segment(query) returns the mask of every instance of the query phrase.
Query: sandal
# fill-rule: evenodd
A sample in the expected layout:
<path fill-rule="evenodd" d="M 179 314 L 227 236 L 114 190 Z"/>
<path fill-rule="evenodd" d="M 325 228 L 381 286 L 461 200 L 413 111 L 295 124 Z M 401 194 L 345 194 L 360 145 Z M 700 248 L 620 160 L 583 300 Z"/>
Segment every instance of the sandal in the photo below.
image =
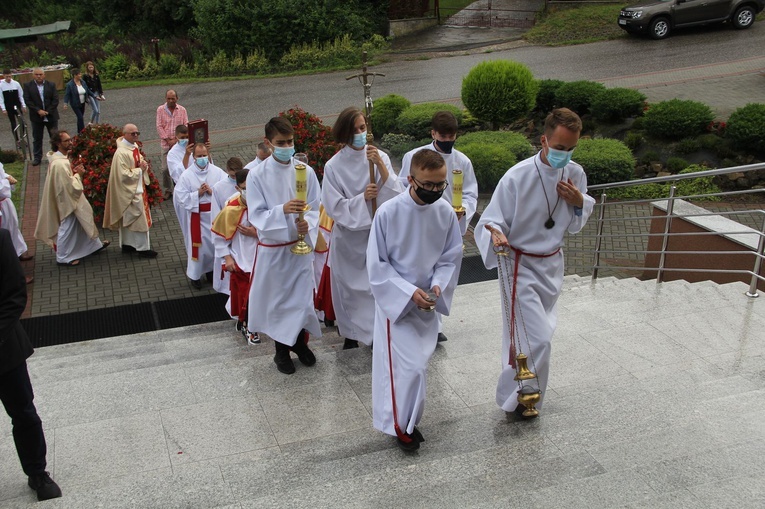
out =
<path fill-rule="evenodd" d="M 93 252 L 93 254 L 95 254 L 99 253 L 107 248 L 111 243 L 111 241 L 110 240 L 106 240 L 102 242 L 102 246 L 100 248 Z"/>
<path fill-rule="evenodd" d="M 57 262 L 57 265 L 62 266 L 77 266 L 80 264 L 80 260 L 73 260 L 73 261 L 66 263 L 68 262 Z"/>

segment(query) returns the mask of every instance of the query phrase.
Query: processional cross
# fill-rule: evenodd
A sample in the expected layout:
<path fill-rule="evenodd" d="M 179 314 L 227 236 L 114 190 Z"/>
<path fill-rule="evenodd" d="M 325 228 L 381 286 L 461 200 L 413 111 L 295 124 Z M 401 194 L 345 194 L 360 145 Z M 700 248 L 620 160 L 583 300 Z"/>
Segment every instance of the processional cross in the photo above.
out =
<path fill-rule="evenodd" d="M 365 117 L 367 132 L 367 143 L 372 144 L 374 137 L 372 132 L 371 115 L 373 107 L 373 102 L 371 96 L 371 88 L 374 81 L 375 77 L 380 76 L 384 78 L 385 74 L 367 71 L 367 51 L 362 51 L 362 72 L 354 75 L 348 76 L 346 80 L 357 78 L 362 85 L 364 90 Z M 370 161 L 369 166 L 370 183 L 376 183 L 374 163 Z M 372 214 L 375 214 L 377 208 L 376 199 L 372 199 Z"/>

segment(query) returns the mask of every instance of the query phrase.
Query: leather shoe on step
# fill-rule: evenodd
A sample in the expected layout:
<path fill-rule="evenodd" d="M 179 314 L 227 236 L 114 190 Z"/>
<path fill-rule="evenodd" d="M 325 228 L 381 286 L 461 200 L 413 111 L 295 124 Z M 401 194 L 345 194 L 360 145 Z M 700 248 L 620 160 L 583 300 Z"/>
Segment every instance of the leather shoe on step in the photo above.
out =
<path fill-rule="evenodd" d="M 144 258 L 155 258 L 159 255 L 156 251 L 149 249 L 150 250 L 138 251 L 138 256 Z"/>
<path fill-rule="evenodd" d="M 44 472 L 41 474 L 33 475 L 28 478 L 28 486 L 37 493 L 38 500 L 41 501 L 61 497 L 62 493 L 60 488 L 54 480 L 50 476 L 48 472 Z"/>

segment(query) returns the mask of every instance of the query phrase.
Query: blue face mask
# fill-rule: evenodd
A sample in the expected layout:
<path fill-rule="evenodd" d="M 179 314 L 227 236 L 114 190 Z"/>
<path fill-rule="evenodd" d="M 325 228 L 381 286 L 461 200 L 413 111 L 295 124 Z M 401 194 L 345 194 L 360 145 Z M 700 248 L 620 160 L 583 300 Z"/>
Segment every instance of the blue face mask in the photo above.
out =
<path fill-rule="evenodd" d="M 236 177 L 234 176 L 228 175 L 228 179 L 233 182 L 236 182 Z"/>
<path fill-rule="evenodd" d="M 295 152 L 294 146 L 286 147 L 279 147 L 273 146 L 273 155 L 275 159 L 281 162 L 286 163 L 291 159 Z"/>
<path fill-rule="evenodd" d="M 197 157 L 196 160 L 196 164 L 201 168 L 205 168 L 208 164 L 208 159 L 207 155 L 202 157 Z"/>
<path fill-rule="evenodd" d="M 560 169 L 566 166 L 570 161 L 572 156 L 573 150 L 569 151 L 558 150 L 548 147 L 547 160 L 550 166 L 557 169 Z"/>
<path fill-rule="evenodd" d="M 184 148 L 186 147 L 188 143 L 188 139 L 180 139 L 179 138 L 178 143 L 182 148 Z"/>
<path fill-rule="evenodd" d="M 357 133 L 353 135 L 353 139 L 351 145 L 356 148 L 361 148 L 365 146 L 367 142 L 367 132 L 365 131 L 361 133 Z"/>

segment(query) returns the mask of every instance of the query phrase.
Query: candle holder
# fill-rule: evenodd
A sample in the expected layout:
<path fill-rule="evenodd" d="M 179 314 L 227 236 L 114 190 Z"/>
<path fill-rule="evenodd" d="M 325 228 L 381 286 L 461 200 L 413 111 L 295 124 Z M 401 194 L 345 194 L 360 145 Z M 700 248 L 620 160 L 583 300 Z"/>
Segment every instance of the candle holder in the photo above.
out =
<path fill-rule="evenodd" d="M 306 202 L 307 194 L 307 178 L 306 171 L 308 159 L 306 154 L 302 153 L 294 154 L 296 181 L 296 198 Z M 296 255 L 305 255 L 309 254 L 314 250 L 305 241 L 305 235 L 299 233 L 297 243 L 291 248 L 291 252 Z M 307 203 L 305 207 L 298 215 L 298 221 L 302 221 L 306 212 L 312 209 Z"/>
<path fill-rule="evenodd" d="M 452 204 L 453 208 L 456 213 L 463 213 L 467 210 L 462 206 L 463 190 L 463 180 L 464 176 L 462 170 L 452 170 Z"/>

